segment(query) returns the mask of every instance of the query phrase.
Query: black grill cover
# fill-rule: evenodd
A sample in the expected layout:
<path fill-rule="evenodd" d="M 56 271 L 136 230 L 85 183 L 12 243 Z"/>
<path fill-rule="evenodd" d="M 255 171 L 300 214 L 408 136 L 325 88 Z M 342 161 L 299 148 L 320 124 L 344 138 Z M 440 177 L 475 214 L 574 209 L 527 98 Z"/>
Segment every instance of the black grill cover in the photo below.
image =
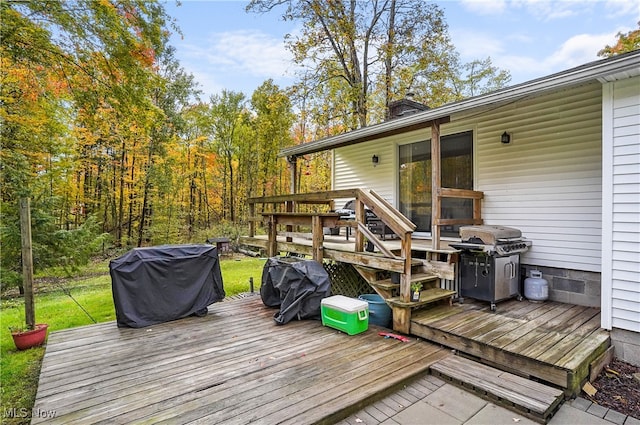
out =
<path fill-rule="evenodd" d="M 263 303 L 269 307 L 277 307 L 281 309 L 273 316 L 276 324 L 283 325 L 294 319 L 319 319 L 321 314 L 320 308 L 322 299 L 330 295 L 330 280 L 327 272 L 319 262 L 297 258 L 285 257 L 273 257 L 268 259 L 264 266 L 260 291 Z"/>
<path fill-rule="evenodd" d="M 195 314 L 204 316 L 209 305 L 221 300 L 225 297 L 217 250 L 213 245 L 196 244 L 198 245 L 171 245 L 133 249 L 122 256 L 110 262 L 110 272 L 112 283 L 112 290 L 118 327 L 132 327 L 137 328 L 182 318 Z"/>

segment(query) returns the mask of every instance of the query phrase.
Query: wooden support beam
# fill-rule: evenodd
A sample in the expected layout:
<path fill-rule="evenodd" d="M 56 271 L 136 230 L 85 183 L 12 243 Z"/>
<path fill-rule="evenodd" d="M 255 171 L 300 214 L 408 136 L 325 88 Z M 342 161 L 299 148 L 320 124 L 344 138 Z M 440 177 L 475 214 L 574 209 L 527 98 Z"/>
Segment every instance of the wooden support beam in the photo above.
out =
<path fill-rule="evenodd" d="M 366 223 L 365 207 L 363 203 L 360 199 L 356 199 L 355 206 L 355 218 L 356 222 L 361 223 Z M 364 235 L 360 232 L 356 232 L 355 239 L 355 248 L 354 248 L 356 252 L 364 252 Z"/>
<path fill-rule="evenodd" d="M 439 195 L 441 184 L 441 158 L 440 135 L 440 123 L 438 120 L 434 120 L 431 126 L 431 139 L 432 191 L 432 245 L 433 249 L 439 249 L 440 243 L 440 226 L 437 224 L 441 217 L 441 199 Z"/>
<path fill-rule="evenodd" d="M 345 189 L 343 190 L 329 191 L 325 192 L 303 193 L 299 193 L 288 195 L 278 195 L 263 197 L 254 197 L 246 199 L 248 203 L 281 203 L 287 201 L 294 201 L 298 203 L 308 203 L 329 204 L 333 199 L 352 198 L 356 198 L 359 189 Z"/>
<path fill-rule="evenodd" d="M 249 237 L 254 237 L 255 235 L 255 204 L 251 203 L 250 205 L 249 203 L 249 218 L 250 216 L 249 225 Z"/>
<path fill-rule="evenodd" d="M 271 215 L 268 222 L 268 238 L 267 253 L 268 257 L 273 257 L 277 255 L 277 222 L 275 216 Z"/>
<path fill-rule="evenodd" d="M 410 333 L 411 307 L 406 307 L 392 306 L 393 324 L 393 330 L 401 333 L 408 334 Z"/>
<path fill-rule="evenodd" d="M 384 244 L 380 242 L 376 235 L 371 232 L 366 226 L 365 224 L 358 222 L 358 230 L 364 234 L 368 240 L 376 246 L 386 257 L 393 258 L 399 258 L 390 251 Z"/>
<path fill-rule="evenodd" d="M 312 259 L 318 262 L 322 262 L 323 254 L 323 240 L 324 242 L 323 227 L 321 217 L 314 215 L 312 218 L 312 250 L 313 254 Z"/>
<path fill-rule="evenodd" d="M 299 158 L 295 155 L 292 155 L 286 158 L 290 168 L 290 192 L 291 194 L 295 194 L 297 192 L 296 188 L 296 184 L 298 179 L 297 172 L 297 158 Z"/>
<path fill-rule="evenodd" d="M 287 213 L 293 213 L 295 208 L 295 206 L 294 201 L 286 201 L 285 204 L 285 209 Z M 289 232 L 293 232 L 294 230 L 293 225 L 287 225 L 286 227 L 286 231 Z M 287 236 L 286 240 L 288 241 L 286 242 L 292 242 L 293 240 L 291 237 Z"/>
<path fill-rule="evenodd" d="M 411 251 L 411 233 L 408 232 L 402 235 L 401 246 L 401 255 L 405 258 L 404 269 L 400 279 L 400 295 L 403 301 L 408 302 L 410 299 L 412 270 Z M 409 321 L 410 319 L 410 311 L 409 314 Z"/>

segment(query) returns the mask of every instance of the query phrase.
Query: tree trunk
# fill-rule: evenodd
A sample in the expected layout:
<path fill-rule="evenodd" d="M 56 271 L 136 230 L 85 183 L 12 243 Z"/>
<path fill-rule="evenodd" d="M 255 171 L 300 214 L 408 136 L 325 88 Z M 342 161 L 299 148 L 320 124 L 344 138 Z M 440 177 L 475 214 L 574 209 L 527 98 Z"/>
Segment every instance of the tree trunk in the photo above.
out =
<path fill-rule="evenodd" d="M 235 215 L 234 202 L 235 198 L 234 193 L 234 187 L 233 183 L 234 175 L 232 163 L 232 155 L 228 153 L 227 158 L 230 174 L 229 172 L 230 187 L 229 194 L 230 216 L 230 221 L 235 224 Z"/>
<path fill-rule="evenodd" d="M 144 187 L 142 208 L 140 216 L 138 231 L 138 239 L 137 246 L 141 247 L 143 242 L 143 238 L 145 227 L 145 223 L 149 215 L 150 217 L 150 200 L 149 200 L 151 184 L 151 178 L 153 163 L 153 140 L 151 140 L 149 146 L 148 150 L 147 165 L 147 169 L 145 175 L 145 180 Z"/>
<path fill-rule="evenodd" d="M 395 43 L 395 26 L 396 4 L 396 0 L 391 0 L 389 11 L 389 24 L 387 32 L 387 49 L 385 53 L 385 116 L 387 120 L 390 119 L 389 105 L 391 101 L 392 93 L 392 69 L 393 47 Z"/>
<path fill-rule="evenodd" d="M 121 246 L 122 233 L 122 229 L 124 217 L 124 198 L 125 176 L 126 152 L 126 148 L 125 141 L 123 140 L 121 149 L 122 149 L 120 161 L 119 180 L 119 194 L 118 213 L 116 223 L 116 245 Z"/>

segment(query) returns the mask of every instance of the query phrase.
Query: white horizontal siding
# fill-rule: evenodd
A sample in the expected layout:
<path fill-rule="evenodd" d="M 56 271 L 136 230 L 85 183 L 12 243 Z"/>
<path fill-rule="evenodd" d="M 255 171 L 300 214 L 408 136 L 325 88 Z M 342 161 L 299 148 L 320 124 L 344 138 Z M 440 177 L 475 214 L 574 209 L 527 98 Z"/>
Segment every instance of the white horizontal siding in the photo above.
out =
<path fill-rule="evenodd" d="M 442 126 L 441 132 L 443 136 L 471 130 L 474 134 L 475 158 L 475 189 L 485 192 L 482 214 L 486 224 L 498 224 L 519 228 L 534 244 L 521 260 L 526 264 L 599 272 L 601 261 L 601 229 L 602 215 L 601 84 L 594 83 L 569 90 L 522 100 L 475 114 L 452 116 L 451 122 Z M 430 128 L 409 133 L 336 149 L 334 167 L 334 189 L 341 189 L 357 187 L 374 189 L 395 205 L 397 197 L 397 145 L 430 139 Z M 512 143 L 507 145 L 500 144 L 500 136 L 505 130 L 512 135 Z M 380 158 L 380 164 L 374 168 L 371 164 L 371 157 L 375 152 Z M 620 210 L 615 214 L 633 214 Z"/>
<path fill-rule="evenodd" d="M 608 269 L 603 271 L 603 326 L 609 328 L 613 327 L 633 331 L 640 332 L 640 78 L 636 77 L 606 84 L 604 88 L 603 111 L 607 119 L 603 124 L 603 168 L 612 174 L 604 187 L 603 198 L 607 201 L 603 206 L 604 215 L 611 218 L 611 223 L 605 226 L 603 234 L 603 259 Z M 604 299 L 605 294 L 611 298 Z"/>
<path fill-rule="evenodd" d="M 397 170 L 397 144 L 430 139 L 430 128 L 424 130 L 416 131 L 394 137 L 390 137 L 340 148 L 334 150 L 333 179 L 333 190 L 351 189 L 356 188 L 374 190 L 385 199 L 394 205 L 396 204 Z M 378 165 L 374 167 L 371 160 L 374 154 L 378 156 L 379 161 Z M 338 205 L 342 202 L 347 200 L 339 200 Z"/>
<path fill-rule="evenodd" d="M 498 224 L 519 228 L 534 245 L 521 259 L 526 264 L 600 272 L 601 258 L 602 181 L 601 168 L 601 84 L 590 84 L 578 88 L 516 102 L 477 117 L 476 149 L 477 189 L 485 193 L 482 213 L 486 224 Z M 511 134 L 512 143 L 507 145 L 500 144 L 500 134 L 505 131 Z"/>

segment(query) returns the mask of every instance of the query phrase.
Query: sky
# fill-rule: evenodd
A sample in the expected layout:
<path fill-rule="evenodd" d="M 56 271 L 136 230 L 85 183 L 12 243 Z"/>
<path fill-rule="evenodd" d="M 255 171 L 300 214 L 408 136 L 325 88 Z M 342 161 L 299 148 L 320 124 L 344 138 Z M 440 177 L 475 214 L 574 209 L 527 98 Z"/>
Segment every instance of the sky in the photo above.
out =
<path fill-rule="evenodd" d="M 490 57 L 494 65 L 511 73 L 510 86 L 600 59 L 596 53 L 605 46 L 614 44 L 618 32 L 626 33 L 637 28 L 640 20 L 640 2 L 636 0 L 571 1 L 567 0 L 451 0 L 435 2 L 443 9 L 453 43 L 463 62 Z M 246 1 L 181 0 L 179 7 L 174 0 L 168 0 L 165 6 L 167 13 L 174 18 L 182 33 L 172 35 L 170 43 L 176 48 L 176 57 L 187 72 L 192 74 L 203 92 L 205 100 L 225 89 L 244 93 L 248 98 L 266 79 L 271 79 L 282 88 L 294 83 L 292 59 L 285 46 L 285 35 L 299 33 L 300 23 L 283 21 L 281 17 L 284 7 L 266 14 L 245 13 Z"/>

